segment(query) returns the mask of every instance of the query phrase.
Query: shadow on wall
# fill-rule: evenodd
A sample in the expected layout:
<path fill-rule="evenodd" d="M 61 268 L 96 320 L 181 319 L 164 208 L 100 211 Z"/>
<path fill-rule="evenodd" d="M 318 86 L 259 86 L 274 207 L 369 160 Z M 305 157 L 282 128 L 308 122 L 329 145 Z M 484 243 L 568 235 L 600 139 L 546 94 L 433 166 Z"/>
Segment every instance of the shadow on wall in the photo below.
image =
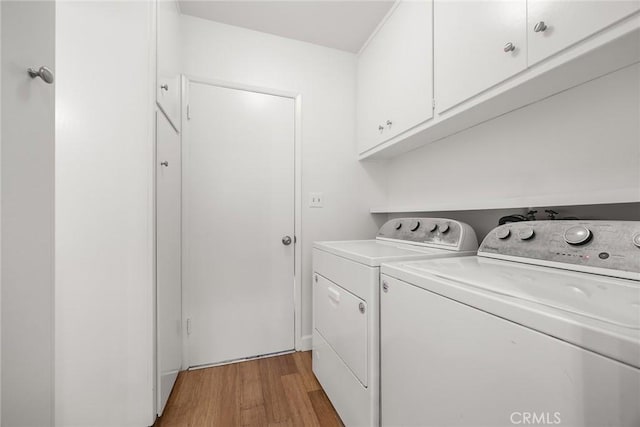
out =
<path fill-rule="evenodd" d="M 620 204 L 585 205 L 550 207 L 515 208 L 510 209 L 471 210 L 467 211 L 421 212 L 394 214 L 388 214 L 388 219 L 414 216 L 419 217 L 428 217 L 449 218 L 464 222 L 470 225 L 476 232 L 479 243 L 490 231 L 497 226 L 500 218 L 509 215 L 526 215 L 529 210 L 536 210 L 536 219 L 541 220 L 549 219 L 545 210 L 552 210 L 558 213 L 557 218 L 576 217 L 580 219 L 599 220 L 625 220 L 640 221 L 640 203 L 622 203 Z"/>

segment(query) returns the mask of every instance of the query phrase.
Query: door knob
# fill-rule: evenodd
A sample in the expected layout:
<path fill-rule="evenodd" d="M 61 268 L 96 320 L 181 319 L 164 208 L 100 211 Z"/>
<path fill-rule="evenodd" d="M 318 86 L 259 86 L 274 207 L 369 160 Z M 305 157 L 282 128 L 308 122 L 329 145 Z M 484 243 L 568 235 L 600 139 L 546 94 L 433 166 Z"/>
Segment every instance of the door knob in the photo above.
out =
<path fill-rule="evenodd" d="M 28 68 L 27 72 L 31 78 L 39 77 L 48 84 L 52 84 L 54 81 L 54 74 L 49 68 L 45 66 L 41 66 L 37 71 L 32 68 Z"/>
<path fill-rule="evenodd" d="M 282 244 L 286 246 L 290 245 L 292 242 L 292 238 L 289 236 L 284 236 L 282 239 Z"/>
<path fill-rule="evenodd" d="M 159 164 L 162 166 L 168 167 L 169 163 L 168 165 L 168 161 L 164 161 Z"/>
<path fill-rule="evenodd" d="M 161 89 L 167 91 L 169 90 L 168 84 L 164 84 L 160 86 Z"/>
<path fill-rule="evenodd" d="M 503 49 L 506 53 L 514 51 L 516 48 L 514 44 L 510 42 L 509 42 L 505 44 Z"/>
<path fill-rule="evenodd" d="M 539 32 L 543 32 L 548 28 L 544 21 L 539 21 L 541 22 L 536 23 L 534 27 L 534 32 L 538 33 Z"/>

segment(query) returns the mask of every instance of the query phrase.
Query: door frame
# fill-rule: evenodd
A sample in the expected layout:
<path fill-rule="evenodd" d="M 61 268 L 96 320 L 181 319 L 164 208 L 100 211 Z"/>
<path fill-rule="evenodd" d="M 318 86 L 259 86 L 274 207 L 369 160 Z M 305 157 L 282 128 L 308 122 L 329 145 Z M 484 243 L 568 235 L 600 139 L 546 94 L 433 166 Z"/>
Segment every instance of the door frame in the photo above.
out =
<path fill-rule="evenodd" d="M 182 171 L 184 175 L 184 152 L 188 135 L 187 105 L 189 104 L 189 83 L 196 83 L 269 95 L 289 98 L 294 101 L 294 232 L 294 272 L 292 292 L 294 304 L 294 347 L 296 351 L 308 350 L 302 332 L 302 228 L 301 224 L 302 216 L 302 94 L 279 89 L 250 85 L 238 82 L 198 76 L 187 74 L 181 74 L 181 129 Z M 184 297 L 182 310 L 183 316 L 183 357 L 182 368 L 187 370 L 189 357 L 188 352 L 187 324 L 185 316 Z M 181 241 L 183 250 L 187 246 Z M 181 268 L 181 276 L 185 270 Z M 181 190 L 181 199 L 184 194 Z"/>

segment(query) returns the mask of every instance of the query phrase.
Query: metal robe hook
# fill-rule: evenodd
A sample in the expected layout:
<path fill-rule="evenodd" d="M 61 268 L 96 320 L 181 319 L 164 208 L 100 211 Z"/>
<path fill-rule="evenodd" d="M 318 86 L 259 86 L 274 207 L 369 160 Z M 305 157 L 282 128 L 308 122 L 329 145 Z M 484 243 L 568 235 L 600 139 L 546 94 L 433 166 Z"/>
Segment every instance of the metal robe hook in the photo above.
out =
<path fill-rule="evenodd" d="M 52 71 L 46 66 L 41 66 L 37 71 L 30 67 L 27 71 L 31 78 L 39 77 L 48 84 L 52 84 L 54 81 L 54 75 Z"/>

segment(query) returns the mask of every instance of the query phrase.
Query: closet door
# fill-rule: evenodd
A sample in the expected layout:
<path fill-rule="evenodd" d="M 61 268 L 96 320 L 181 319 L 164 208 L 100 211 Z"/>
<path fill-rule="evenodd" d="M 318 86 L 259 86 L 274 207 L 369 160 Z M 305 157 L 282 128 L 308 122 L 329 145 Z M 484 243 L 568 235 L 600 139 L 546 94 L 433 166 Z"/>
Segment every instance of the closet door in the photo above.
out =
<path fill-rule="evenodd" d="M 158 399 L 157 414 L 161 415 L 182 364 L 181 286 L 181 174 L 180 137 L 163 114 L 157 111 L 156 116 L 157 157 L 156 171 L 156 233 L 157 255 L 157 289 L 156 293 L 157 303 L 157 377 Z"/>
<path fill-rule="evenodd" d="M 156 96 L 157 103 L 175 129 L 180 130 L 180 75 L 181 69 L 180 54 L 180 34 L 179 30 L 180 20 L 180 15 L 176 1 L 172 0 L 157 1 L 157 63 Z"/>
<path fill-rule="evenodd" d="M 1 1 L 1 74 L 2 78 L 1 213 L 1 338 L 1 426 L 54 426 L 54 374 L 53 370 L 54 348 L 54 234 L 55 98 L 56 82 L 38 77 L 30 78 L 27 69 L 39 70 L 42 65 L 56 72 L 55 37 L 56 7 L 54 2 L 40 1 Z"/>
<path fill-rule="evenodd" d="M 435 95 L 436 112 L 441 113 L 501 82 L 526 68 L 527 64 L 526 45 L 526 0 L 498 1 L 457 1 L 437 0 L 434 7 Z"/>

